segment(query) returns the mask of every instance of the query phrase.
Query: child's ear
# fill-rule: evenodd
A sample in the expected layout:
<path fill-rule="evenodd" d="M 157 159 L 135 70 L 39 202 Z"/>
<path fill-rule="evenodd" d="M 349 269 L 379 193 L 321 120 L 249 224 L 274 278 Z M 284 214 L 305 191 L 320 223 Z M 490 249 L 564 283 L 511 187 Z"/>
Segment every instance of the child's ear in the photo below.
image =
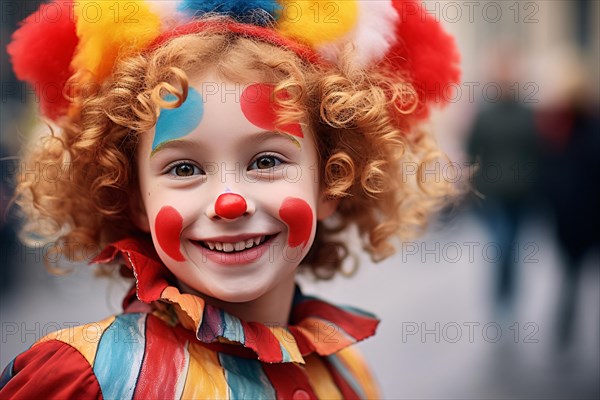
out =
<path fill-rule="evenodd" d="M 317 220 L 322 221 L 329 217 L 336 211 L 339 204 L 339 199 L 332 199 L 327 197 L 323 194 L 321 194 L 317 206 Z"/>
<path fill-rule="evenodd" d="M 132 191 L 134 193 L 130 198 L 130 203 L 129 205 L 131 216 L 132 221 L 137 228 L 146 233 L 150 233 L 150 225 L 148 217 L 138 188 Z"/>

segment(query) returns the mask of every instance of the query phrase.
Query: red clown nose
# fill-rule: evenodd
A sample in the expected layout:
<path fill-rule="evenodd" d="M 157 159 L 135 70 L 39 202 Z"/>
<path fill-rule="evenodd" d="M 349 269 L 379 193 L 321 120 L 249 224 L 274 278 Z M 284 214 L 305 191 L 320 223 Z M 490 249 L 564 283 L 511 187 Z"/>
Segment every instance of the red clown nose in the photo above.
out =
<path fill-rule="evenodd" d="M 237 218 L 241 216 L 246 212 L 247 208 L 247 204 L 244 198 L 240 195 L 232 193 L 224 193 L 219 196 L 216 201 L 215 206 L 215 211 L 218 216 L 224 218 L 229 219 L 233 219 Z"/>

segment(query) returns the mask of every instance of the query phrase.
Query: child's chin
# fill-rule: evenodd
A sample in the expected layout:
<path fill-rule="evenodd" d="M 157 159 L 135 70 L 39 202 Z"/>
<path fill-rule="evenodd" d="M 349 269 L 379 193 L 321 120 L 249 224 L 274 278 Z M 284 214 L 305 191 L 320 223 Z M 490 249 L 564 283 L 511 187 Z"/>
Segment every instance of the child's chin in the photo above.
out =
<path fill-rule="evenodd" d="M 214 294 L 213 297 L 221 301 L 231 303 L 242 303 L 254 301 L 264 294 L 264 291 L 257 287 L 251 288 L 246 283 L 245 287 L 222 287 L 217 289 Z"/>
<path fill-rule="evenodd" d="M 193 294 L 202 297 L 209 297 L 223 302 L 232 303 L 240 303 L 249 302 L 255 300 L 264 294 L 267 290 L 257 285 L 249 285 L 248 279 L 232 280 L 228 281 L 222 276 L 218 283 L 212 283 L 209 288 L 205 286 L 206 282 L 195 282 L 186 283 L 186 280 L 178 279 L 178 285 L 181 292 Z"/>

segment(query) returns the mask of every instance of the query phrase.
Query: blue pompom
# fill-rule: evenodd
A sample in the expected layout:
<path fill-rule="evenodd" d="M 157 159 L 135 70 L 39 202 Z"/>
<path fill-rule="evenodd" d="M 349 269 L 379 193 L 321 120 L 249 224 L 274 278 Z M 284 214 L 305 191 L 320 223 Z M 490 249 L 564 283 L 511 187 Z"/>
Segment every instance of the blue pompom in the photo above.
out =
<path fill-rule="evenodd" d="M 232 0 L 228 1 L 220 0 L 184 0 L 178 6 L 178 10 L 192 16 L 197 17 L 207 13 L 214 13 L 226 15 L 240 22 L 263 26 L 271 24 L 275 19 L 282 7 L 276 0 L 252 0 L 248 1 L 238 0 Z"/>

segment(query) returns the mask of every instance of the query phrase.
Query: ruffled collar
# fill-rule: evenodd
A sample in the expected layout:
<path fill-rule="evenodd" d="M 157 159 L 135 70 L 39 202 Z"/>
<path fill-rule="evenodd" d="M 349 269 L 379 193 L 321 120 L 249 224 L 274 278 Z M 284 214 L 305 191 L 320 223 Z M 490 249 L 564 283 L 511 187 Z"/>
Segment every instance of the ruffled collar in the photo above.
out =
<path fill-rule="evenodd" d="M 304 357 L 314 352 L 322 356 L 333 354 L 350 345 L 373 335 L 379 322 L 372 314 L 354 308 L 335 306 L 313 297 L 303 295 L 297 286 L 288 326 L 270 326 L 261 323 L 244 321 L 213 306 L 205 303 L 203 299 L 192 294 L 181 293 L 175 285 L 175 278 L 160 260 L 153 246 L 146 240 L 135 238 L 128 238 L 107 246 L 91 263 L 113 263 L 120 255 L 124 261 L 125 272 L 134 275 L 135 286 L 124 300 L 124 308 L 128 310 L 135 309 L 138 300 L 149 305 L 165 319 L 175 325 L 178 321 L 185 328 L 194 332 L 197 339 L 207 344 L 216 342 L 241 345 L 253 351 L 259 360 L 270 363 L 292 362 L 304 364 Z"/>

